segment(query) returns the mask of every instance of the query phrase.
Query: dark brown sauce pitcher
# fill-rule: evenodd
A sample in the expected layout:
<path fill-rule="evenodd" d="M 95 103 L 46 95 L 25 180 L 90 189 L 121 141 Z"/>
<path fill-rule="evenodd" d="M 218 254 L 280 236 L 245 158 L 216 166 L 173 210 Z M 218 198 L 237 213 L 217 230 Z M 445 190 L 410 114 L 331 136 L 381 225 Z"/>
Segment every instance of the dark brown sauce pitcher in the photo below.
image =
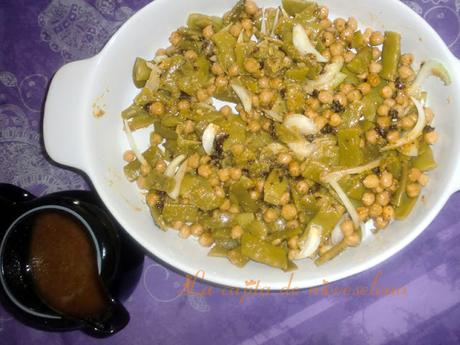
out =
<path fill-rule="evenodd" d="M 143 252 L 126 238 L 121 244 L 119 227 L 93 194 L 88 192 L 62 192 L 39 198 L 11 185 L 0 184 L 0 298 L 4 305 L 15 317 L 36 328 L 55 331 L 81 329 L 93 336 L 100 337 L 110 336 L 125 327 L 129 320 L 129 314 L 116 297 L 126 293 L 127 288 L 132 290 L 139 277 L 143 260 Z M 121 283 L 120 274 L 121 265 L 124 271 L 123 275 L 125 283 Z M 120 260 L 121 256 L 130 260 L 128 264 Z M 127 275 L 131 277 L 130 284 L 125 284 Z"/>

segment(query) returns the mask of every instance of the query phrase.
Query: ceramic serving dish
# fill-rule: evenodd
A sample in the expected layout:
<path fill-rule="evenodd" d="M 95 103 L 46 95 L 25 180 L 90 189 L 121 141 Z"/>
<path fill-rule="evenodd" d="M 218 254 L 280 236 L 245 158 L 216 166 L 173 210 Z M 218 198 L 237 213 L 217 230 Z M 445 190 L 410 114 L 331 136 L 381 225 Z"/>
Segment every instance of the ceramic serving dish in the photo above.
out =
<path fill-rule="evenodd" d="M 286 286 L 290 274 L 252 262 L 241 270 L 223 259 L 206 257 L 207 249 L 200 247 L 193 238 L 182 241 L 175 232 L 163 232 L 157 229 L 151 218 L 142 196 L 135 184 L 130 183 L 124 178 L 122 154 L 128 147 L 122 127 L 120 112 L 129 105 L 138 90 L 133 86 L 131 74 L 133 63 L 137 56 L 151 58 L 159 47 L 167 47 L 169 34 L 178 27 L 185 24 L 188 14 L 192 12 L 221 15 L 234 5 L 235 0 L 156 0 L 138 12 L 116 33 L 99 54 L 89 59 L 68 64 L 59 70 L 52 81 L 45 107 L 44 136 L 46 149 L 51 158 L 58 163 L 81 170 L 88 175 L 104 203 L 128 233 L 152 254 L 183 272 L 193 275 L 202 270 L 205 280 L 228 286 L 244 287 L 247 280 L 260 280 L 260 285 L 279 290 Z M 350 249 L 331 262 L 317 268 L 310 260 L 300 261 L 291 287 L 305 288 L 340 279 L 368 269 L 390 257 L 413 241 L 432 221 L 452 193 L 460 189 L 460 115 L 460 83 L 456 76 L 460 74 L 460 65 L 439 36 L 425 21 L 401 2 L 396 0 L 375 1 L 365 0 L 346 1 L 330 0 L 319 2 L 329 7 L 332 16 L 355 16 L 363 27 L 371 27 L 378 30 L 392 30 L 402 33 L 402 50 L 416 54 L 416 64 L 430 58 L 443 60 L 454 81 L 449 87 L 442 86 L 438 80 L 431 78 L 424 86 L 429 93 L 429 105 L 434 108 L 436 115 L 435 125 L 441 135 L 439 142 L 433 147 L 439 167 L 431 173 L 431 182 L 423 192 L 423 198 L 406 221 L 393 223 L 387 230 L 366 238 L 358 248 Z M 267 7 L 281 5 L 279 0 L 259 0 L 257 5 Z M 102 109 L 105 114 L 95 118 L 93 112 Z"/>

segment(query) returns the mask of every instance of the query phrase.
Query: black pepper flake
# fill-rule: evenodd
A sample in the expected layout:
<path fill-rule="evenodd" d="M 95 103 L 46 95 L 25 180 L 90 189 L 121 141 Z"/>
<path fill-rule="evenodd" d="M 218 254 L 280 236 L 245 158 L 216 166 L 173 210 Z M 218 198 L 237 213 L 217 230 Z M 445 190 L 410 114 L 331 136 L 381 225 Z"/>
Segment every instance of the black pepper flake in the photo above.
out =
<path fill-rule="evenodd" d="M 423 132 L 425 133 L 429 133 L 434 131 L 436 129 L 433 127 L 428 125 L 424 127 Z"/>
<path fill-rule="evenodd" d="M 389 114 L 389 115 L 393 121 L 397 120 L 398 119 L 398 115 L 399 115 L 397 110 L 393 109 L 390 109 Z"/>
<path fill-rule="evenodd" d="M 329 134 L 333 132 L 334 132 L 334 128 L 329 124 L 327 124 L 321 129 L 321 133 L 324 134 Z"/>
<path fill-rule="evenodd" d="M 405 85 L 401 80 L 399 77 L 397 79 L 396 77 L 395 83 L 395 87 L 400 90 L 404 89 Z"/>
<path fill-rule="evenodd" d="M 166 199 L 166 193 L 162 191 L 158 191 L 158 194 L 159 198 L 156 204 L 155 205 L 156 208 L 161 211 L 163 210 L 165 201 Z"/>
<path fill-rule="evenodd" d="M 319 93 L 319 91 L 315 89 L 311 94 L 312 97 L 318 97 Z"/>
<path fill-rule="evenodd" d="M 382 137 L 386 137 L 387 133 L 387 130 L 384 128 L 379 126 L 378 125 L 375 129 L 378 134 Z"/>
<path fill-rule="evenodd" d="M 309 194 L 313 194 L 319 191 L 321 187 L 322 186 L 318 183 L 315 183 L 314 185 L 309 188 L 308 193 Z"/>
<path fill-rule="evenodd" d="M 314 134 L 308 134 L 306 137 L 306 139 L 310 142 L 314 141 L 316 137 Z"/>
<path fill-rule="evenodd" d="M 390 125 L 389 130 L 397 130 L 398 126 L 397 128 L 397 125 L 394 123 Z"/>
<path fill-rule="evenodd" d="M 333 100 L 331 107 L 332 111 L 337 112 L 335 113 L 340 113 L 344 111 L 345 109 L 339 101 L 335 100 Z"/>
<path fill-rule="evenodd" d="M 372 172 L 377 175 L 381 174 L 380 173 L 380 167 L 376 167 L 372 169 Z"/>

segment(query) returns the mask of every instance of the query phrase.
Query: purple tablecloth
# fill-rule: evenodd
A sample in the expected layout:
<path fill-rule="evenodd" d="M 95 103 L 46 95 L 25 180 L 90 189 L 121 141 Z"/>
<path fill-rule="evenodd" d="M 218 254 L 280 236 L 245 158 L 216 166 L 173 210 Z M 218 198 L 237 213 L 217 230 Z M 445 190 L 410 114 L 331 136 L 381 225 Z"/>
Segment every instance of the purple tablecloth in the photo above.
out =
<path fill-rule="evenodd" d="M 141 279 L 133 294 L 125 304 L 131 315 L 131 321 L 125 330 L 109 339 L 95 340 L 79 332 L 61 333 L 46 333 L 23 326 L 0 307 L 0 345 L 30 344 L 175 344 L 364 344 L 452 344 L 460 342 L 460 202 L 460 194 L 455 194 L 438 217 L 418 239 L 393 258 L 365 273 L 328 285 L 326 289 L 300 292 L 296 294 L 236 295 L 205 284 L 196 284 L 193 294 L 180 294 L 186 278 L 165 268 L 150 258 L 146 259 Z M 146 4 L 146 0 L 0 0 L 0 181 L 17 184 L 39 195 L 66 189 L 86 189 L 88 184 L 77 174 L 55 167 L 45 159 L 40 139 L 40 123 L 47 84 L 55 71 L 66 62 L 91 56 L 98 52 L 105 42 L 129 16 Z M 460 56 L 460 0 L 418 0 L 404 2 L 430 22 L 457 56 Z"/>

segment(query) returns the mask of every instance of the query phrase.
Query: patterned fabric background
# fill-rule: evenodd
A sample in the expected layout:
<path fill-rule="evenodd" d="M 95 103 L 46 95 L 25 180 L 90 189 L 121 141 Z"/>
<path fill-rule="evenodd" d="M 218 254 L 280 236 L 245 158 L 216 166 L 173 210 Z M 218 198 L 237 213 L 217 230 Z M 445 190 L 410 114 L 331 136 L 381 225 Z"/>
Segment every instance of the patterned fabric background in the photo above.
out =
<path fill-rule="evenodd" d="M 233 344 L 454 344 L 460 343 L 460 238 L 458 230 L 460 225 L 460 195 L 456 193 L 429 228 L 405 250 L 378 267 L 354 277 L 329 285 L 318 291 L 306 291 L 293 295 L 283 294 L 255 295 L 232 292 L 197 283 L 193 294 L 181 294 L 186 279 L 147 257 L 139 285 L 126 303 L 132 317 L 130 324 L 124 331 L 109 339 L 94 340 L 79 332 L 47 333 L 28 328 L 16 321 L 0 307 L 0 345 L 31 344 Z M 88 189 L 88 184 L 78 174 L 54 166 L 47 160 L 42 146 L 40 126 L 46 88 L 54 72 L 66 62 L 93 56 L 128 17 L 150 1 L 144 0 L 0 0 L 0 181 L 19 185 L 38 195 L 69 189 Z M 456 55 L 460 57 L 460 0 L 418 0 L 404 2 L 433 26 Z M 384 295 L 385 289 L 393 289 L 397 294 Z M 333 288 L 343 292 L 332 297 Z"/>

